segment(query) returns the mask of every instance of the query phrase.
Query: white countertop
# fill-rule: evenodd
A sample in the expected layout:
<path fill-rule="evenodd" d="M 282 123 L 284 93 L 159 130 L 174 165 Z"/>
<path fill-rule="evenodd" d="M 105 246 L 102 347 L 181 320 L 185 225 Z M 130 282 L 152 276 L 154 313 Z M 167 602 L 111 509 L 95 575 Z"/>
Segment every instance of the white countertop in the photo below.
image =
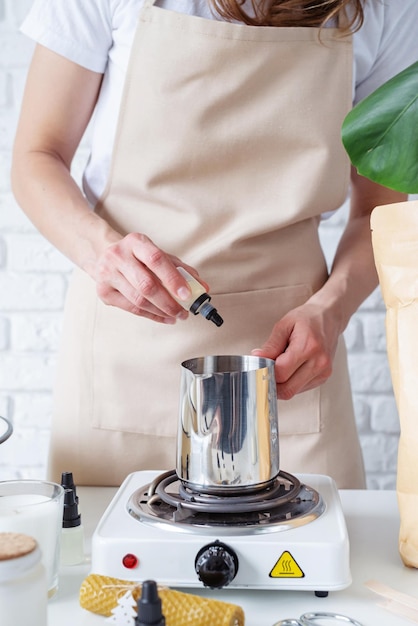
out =
<path fill-rule="evenodd" d="M 389 612 L 380 606 L 381 599 L 365 587 L 364 582 L 375 580 L 418 599 L 418 570 L 407 568 L 401 562 L 398 551 L 399 516 L 395 491 L 355 491 L 347 490 L 340 493 L 350 541 L 350 563 L 353 582 L 347 589 L 330 593 L 327 598 L 317 598 L 311 591 L 299 591 L 203 590 L 188 590 L 192 593 L 215 598 L 240 605 L 244 609 L 246 626 L 271 626 L 280 619 L 299 617 L 302 613 L 310 611 L 332 611 L 353 617 L 365 626 L 409 626 L 412 622 Z M 62 568 L 60 576 L 60 587 L 58 593 L 49 602 L 49 626 L 104 626 L 106 618 L 91 613 L 81 608 L 78 602 L 78 594 L 81 583 L 90 571 L 88 561 L 85 565 Z M 94 529 L 116 489 L 85 487 L 77 490 L 80 500 L 80 509 L 86 536 L 86 553 L 90 551 L 90 538 Z M 331 626 L 334 622 L 322 622 Z"/>

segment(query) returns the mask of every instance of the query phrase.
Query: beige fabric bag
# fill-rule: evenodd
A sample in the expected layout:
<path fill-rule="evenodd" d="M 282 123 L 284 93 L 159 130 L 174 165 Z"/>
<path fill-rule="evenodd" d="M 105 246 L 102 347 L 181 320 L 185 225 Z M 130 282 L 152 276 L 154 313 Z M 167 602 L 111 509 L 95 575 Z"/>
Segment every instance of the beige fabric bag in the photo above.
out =
<path fill-rule="evenodd" d="M 418 340 L 418 200 L 376 207 L 371 218 L 373 249 L 383 297 L 387 310 L 386 320 L 387 350 L 393 385 L 399 416 L 401 430 L 398 455 L 397 491 L 400 513 L 400 524 L 399 547 L 402 560 L 407 566 L 418 567 L 418 356 L 417 352 Z"/>

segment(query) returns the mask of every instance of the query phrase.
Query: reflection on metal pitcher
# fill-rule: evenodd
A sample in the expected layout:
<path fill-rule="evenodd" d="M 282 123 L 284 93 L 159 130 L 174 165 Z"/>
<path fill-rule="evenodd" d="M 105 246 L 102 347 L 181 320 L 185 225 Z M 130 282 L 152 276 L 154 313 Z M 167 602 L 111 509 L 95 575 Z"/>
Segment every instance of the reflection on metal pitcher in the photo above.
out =
<path fill-rule="evenodd" d="M 184 483 L 206 492 L 227 489 L 231 494 L 234 488 L 246 488 L 263 487 L 279 473 L 279 446 L 276 390 L 273 360 L 252 356 L 208 356 L 186 360 L 182 364 L 180 399 L 180 419 L 178 435 L 177 474 Z"/>

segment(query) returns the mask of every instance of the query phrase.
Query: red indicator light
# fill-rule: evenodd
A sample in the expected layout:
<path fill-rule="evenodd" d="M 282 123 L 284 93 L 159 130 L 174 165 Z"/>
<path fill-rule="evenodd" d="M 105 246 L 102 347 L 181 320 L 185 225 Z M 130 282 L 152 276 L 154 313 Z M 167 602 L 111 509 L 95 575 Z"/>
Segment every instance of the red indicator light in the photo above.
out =
<path fill-rule="evenodd" d="M 139 559 L 133 554 L 128 553 L 123 557 L 122 562 L 125 568 L 130 569 L 136 568 L 139 562 Z"/>

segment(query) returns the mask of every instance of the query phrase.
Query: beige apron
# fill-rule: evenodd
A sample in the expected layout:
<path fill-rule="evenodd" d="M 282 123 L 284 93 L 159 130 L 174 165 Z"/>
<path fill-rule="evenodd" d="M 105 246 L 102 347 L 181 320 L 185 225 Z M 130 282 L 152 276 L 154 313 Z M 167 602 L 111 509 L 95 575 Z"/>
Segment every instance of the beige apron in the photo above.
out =
<path fill-rule="evenodd" d="M 141 12 L 129 63 L 108 187 L 95 209 L 121 233 L 144 232 L 159 246 L 197 268 L 212 289 L 213 301 L 225 321 L 219 329 L 199 315 L 166 327 L 103 304 L 97 297 L 94 282 L 80 270 L 75 272 L 68 294 L 52 436 L 50 475 L 57 481 L 61 471 L 73 471 L 77 483 L 118 485 L 131 470 L 174 468 L 181 364 L 184 359 L 209 354 L 247 354 L 266 340 L 275 322 L 289 310 L 302 303 L 326 281 L 327 272 L 318 237 L 319 215 L 339 207 L 346 197 L 350 168 L 340 141 L 340 126 L 351 105 L 352 51 L 351 38 L 337 38 L 335 29 L 324 29 L 318 42 L 318 29 L 255 27 L 199 18 L 162 9 L 148 2 Z M 287 471 L 331 474 L 342 488 L 364 486 L 363 466 L 354 420 L 343 340 L 337 351 L 333 376 L 325 385 L 279 404 L 281 467 Z"/>

